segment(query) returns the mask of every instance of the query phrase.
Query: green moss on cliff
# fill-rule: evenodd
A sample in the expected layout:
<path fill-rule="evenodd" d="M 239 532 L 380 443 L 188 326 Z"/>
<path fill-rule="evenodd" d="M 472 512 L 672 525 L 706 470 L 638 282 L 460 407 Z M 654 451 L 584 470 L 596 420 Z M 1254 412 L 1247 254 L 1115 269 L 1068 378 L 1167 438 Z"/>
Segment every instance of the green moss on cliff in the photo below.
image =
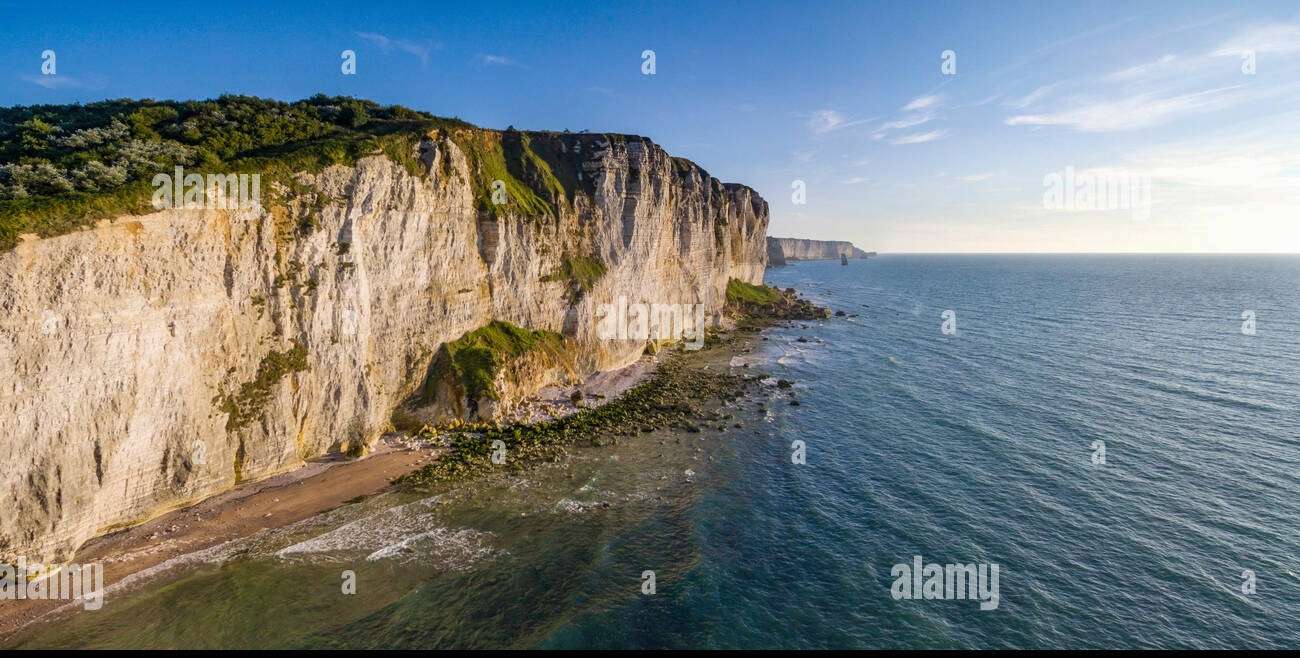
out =
<path fill-rule="evenodd" d="M 819 320 L 828 318 L 832 315 L 828 308 L 818 306 L 805 299 L 799 298 L 793 289 L 789 288 L 784 291 L 763 285 L 754 285 L 735 279 L 730 279 L 727 288 L 727 308 L 741 327 L 756 328 L 764 326 L 774 320 Z"/>
<path fill-rule="evenodd" d="M 395 483 L 410 486 L 423 486 L 480 475 L 498 469 L 520 470 L 534 464 L 558 460 L 570 445 L 585 443 L 598 446 L 670 426 L 699 429 L 696 424 L 702 413 L 700 402 L 712 399 L 736 400 L 747 383 L 743 377 L 713 370 L 688 367 L 682 358 L 672 358 L 661 363 L 649 380 L 636 385 L 609 403 L 555 420 L 536 424 L 518 424 L 501 427 L 483 427 L 476 431 L 453 433 L 449 452 L 433 463 L 399 478 Z M 502 441 L 508 450 L 504 466 L 491 461 L 495 441 Z"/>
<path fill-rule="evenodd" d="M 531 139 L 527 134 L 514 131 L 501 132 L 475 129 L 452 131 L 452 138 L 468 158 L 473 173 L 471 182 L 478 208 L 494 218 L 499 218 L 509 211 L 528 216 L 558 216 L 559 208 L 567 202 L 565 188 L 556 176 L 547 160 L 531 148 Z"/>
<path fill-rule="evenodd" d="M 260 362 L 254 379 L 241 385 L 239 391 L 233 395 L 225 395 L 220 397 L 220 408 L 228 414 L 226 427 L 227 431 L 238 431 L 260 417 L 272 395 L 274 386 L 284 377 L 289 374 L 308 370 L 307 349 L 295 342 L 291 348 L 282 352 L 271 351 Z"/>
<path fill-rule="evenodd" d="M 493 383 L 501 369 L 528 352 L 541 351 L 558 356 L 565 350 L 564 338 L 556 332 L 521 328 L 508 322 L 494 320 L 489 324 L 470 332 L 447 344 L 432 368 L 425 384 L 424 399 L 431 402 L 437 381 L 448 374 L 458 381 L 469 400 L 476 401 L 484 397 L 500 399 Z"/>
<path fill-rule="evenodd" d="M 776 289 L 767 286 L 755 285 L 733 278 L 728 281 L 726 293 L 727 303 L 733 306 L 773 304 L 781 298 L 781 293 Z"/>
<path fill-rule="evenodd" d="M 557 270 L 543 277 L 541 281 L 570 281 L 575 288 L 583 293 L 590 293 L 596 282 L 606 274 L 607 268 L 601 260 L 595 257 L 583 256 L 574 257 L 566 256 L 562 260 Z"/>

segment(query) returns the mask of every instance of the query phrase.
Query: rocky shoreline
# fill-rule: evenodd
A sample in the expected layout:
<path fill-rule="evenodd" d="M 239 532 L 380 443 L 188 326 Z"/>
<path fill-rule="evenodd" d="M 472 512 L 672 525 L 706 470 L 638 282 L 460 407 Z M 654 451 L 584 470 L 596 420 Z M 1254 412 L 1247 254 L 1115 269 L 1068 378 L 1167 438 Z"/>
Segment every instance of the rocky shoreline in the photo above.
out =
<path fill-rule="evenodd" d="M 442 458 L 396 480 L 396 485 L 421 486 L 482 474 L 502 467 L 518 470 L 537 463 L 558 461 L 567 454 L 567 447 L 579 441 L 598 446 L 666 428 L 699 433 L 699 424 L 710 423 L 725 432 L 729 418 L 714 415 L 701 416 L 700 400 L 735 400 L 762 378 L 757 376 L 703 371 L 691 367 L 692 352 L 680 351 L 666 354 L 648 378 L 606 404 L 540 423 L 456 425 L 448 435 L 446 428 L 423 427 L 419 432 L 431 440 L 443 436 L 442 446 L 448 451 Z M 725 349 L 734 347 L 742 334 L 751 334 L 780 321 L 825 319 L 831 317 L 831 311 L 799 297 L 793 287 L 783 290 L 733 281 L 728 290 L 728 312 L 736 333 L 709 332 L 704 349 Z"/>

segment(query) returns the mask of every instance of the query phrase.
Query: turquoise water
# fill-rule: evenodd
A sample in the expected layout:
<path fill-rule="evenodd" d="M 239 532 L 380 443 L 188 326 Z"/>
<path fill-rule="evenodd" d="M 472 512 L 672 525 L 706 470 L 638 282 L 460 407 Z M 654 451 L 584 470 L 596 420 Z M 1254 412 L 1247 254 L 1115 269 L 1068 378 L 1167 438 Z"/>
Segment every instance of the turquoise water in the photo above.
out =
<path fill-rule="evenodd" d="M 658 433 L 576 453 L 571 461 L 519 477 L 503 477 L 427 494 L 385 495 L 194 558 L 142 584 L 109 594 L 102 611 L 73 615 L 20 638 L 23 646 L 272 647 L 1276 647 L 1300 644 L 1300 258 L 1216 256 L 885 256 L 868 261 L 800 263 L 768 272 L 769 283 L 795 288 L 853 316 L 773 330 L 748 359 L 756 368 L 793 381 L 798 407 L 775 385 L 725 409 L 743 428 L 684 435 Z M 983 612 L 974 601 L 894 600 L 890 568 L 915 556 L 937 563 L 994 563 L 1000 566 L 1000 606 Z M 357 594 L 340 593 L 342 571 L 356 571 Z M 807 464 L 791 464 L 791 442 L 806 442 Z M 1256 335 L 1241 333 L 1243 310 L 1256 313 Z M 945 310 L 955 311 L 956 335 L 940 332 Z M 645 570 L 655 571 L 656 593 L 641 592 Z M 1256 591 L 1242 593 L 1243 570 L 1254 571 Z M 1093 464 L 1096 441 L 1105 443 L 1106 464 Z"/>

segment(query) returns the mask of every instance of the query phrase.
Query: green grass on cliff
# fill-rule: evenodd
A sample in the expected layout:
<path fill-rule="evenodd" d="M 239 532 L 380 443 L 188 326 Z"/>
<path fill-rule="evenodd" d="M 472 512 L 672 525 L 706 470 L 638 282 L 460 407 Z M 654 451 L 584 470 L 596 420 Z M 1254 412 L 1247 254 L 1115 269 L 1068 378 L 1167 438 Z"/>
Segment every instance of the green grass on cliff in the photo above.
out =
<path fill-rule="evenodd" d="M 269 192 L 271 182 L 288 182 L 296 171 L 314 172 L 334 164 L 352 164 L 361 157 L 382 153 L 417 176 L 424 171 L 414 152 L 419 139 L 431 131 L 473 128 L 459 119 L 444 119 L 398 106 L 383 106 L 356 98 L 316 96 L 292 103 L 242 96 L 227 96 L 205 101 L 114 100 L 84 105 L 43 105 L 0 108 L 0 252 L 12 248 L 23 233 L 52 237 L 93 225 L 98 219 L 151 212 L 152 177 L 181 165 L 187 173 L 261 173 L 263 194 Z"/>
<path fill-rule="evenodd" d="M 530 136 L 517 131 L 457 130 L 452 132 L 452 139 L 468 158 L 473 172 L 472 184 L 478 208 L 494 218 L 502 217 L 508 211 L 535 217 L 542 215 L 556 217 L 566 198 L 565 189 L 546 160 L 532 148 Z M 504 196 L 498 194 L 495 199 L 493 192 L 498 189 L 504 192 Z"/>
<path fill-rule="evenodd" d="M 236 394 L 219 396 L 219 408 L 228 414 L 226 427 L 227 431 L 238 431 L 259 418 L 270 400 L 275 386 L 286 376 L 292 373 L 308 370 L 307 349 L 295 342 L 291 348 L 282 352 L 270 351 L 259 364 L 256 374 L 252 380 L 241 385 Z"/>
<path fill-rule="evenodd" d="M 459 381 L 468 398 L 473 401 L 486 397 L 499 400 L 494 382 L 501 369 L 525 354 L 539 350 L 558 357 L 567 349 L 562 334 L 550 331 L 525 329 L 504 321 L 495 320 L 490 323 L 466 334 L 445 346 L 445 351 L 426 380 L 424 398 L 430 401 L 434 393 L 433 386 L 443 374 L 442 369 L 450 368 L 452 376 Z"/>
<path fill-rule="evenodd" d="M 732 278 L 728 282 L 726 293 L 728 305 L 738 306 L 772 304 L 782 297 L 779 291 L 767 286 L 750 284 L 740 280 Z"/>
<path fill-rule="evenodd" d="M 713 400 L 736 400 L 749 383 L 741 376 L 689 366 L 683 358 L 669 358 L 661 362 L 649 379 L 636 385 L 608 403 L 554 420 L 535 424 L 516 424 L 453 433 L 449 452 L 434 462 L 395 480 L 396 484 L 411 487 L 421 487 L 478 476 L 497 470 L 519 471 L 535 464 L 557 461 L 573 444 L 604 445 L 634 438 L 664 427 L 674 426 L 698 433 L 697 422 L 703 422 L 702 402 Z M 493 464 L 491 457 L 496 440 L 505 443 L 508 456 L 504 464 Z"/>
<path fill-rule="evenodd" d="M 584 293 L 590 293 L 596 282 L 606 274 L 607 268 L 603 261 L 595 257 L 583 256 L 575 257 L 565 256 L 556 271 L 543 277 L 541 281 L 569 281 L 579 290 Z"/>
<path fill-rule="evenodd" d="M 317 172 L 333 164 L 349 165 L 364 157 L 382 154 L 417 176 L 425 172 L 416 154 L 419 140 L 436 132 L 451 138 L 467 157 L 475 203 L 481 214 L 496 220 L 510 215 L 544 222 L 571 207 L 579 190 L 591 191 L 592 181 L 582 179 L 581 163 L 593 146 L 607 142 L 619 148 L 632 137 L 614 134 L 574 134 L 485 130 L 460 120 L 355 98 L 318 95 L 294 103 L 230 94 L 212 100 L 186 101 L 121 99 L 80 105 L 37 105 L 0 108 L 0 253 L 13 248 L 22 234 L 52 237 L 93 226 L 98 220 L 151 213 L 152 178 L 182 165 L 186 174 L 260 174 L 264 204 L 273 211 L 284 205 L 275 192 L 278 182 L 292 193 L 304 191 L 292 179 L 296 172 Z M 695 166 L 685 159 L 673 158 L 674 172 L 689 175 Z M 505 195 L 502 203 L 494 203 L 493 189 L 503 186 Z"/>

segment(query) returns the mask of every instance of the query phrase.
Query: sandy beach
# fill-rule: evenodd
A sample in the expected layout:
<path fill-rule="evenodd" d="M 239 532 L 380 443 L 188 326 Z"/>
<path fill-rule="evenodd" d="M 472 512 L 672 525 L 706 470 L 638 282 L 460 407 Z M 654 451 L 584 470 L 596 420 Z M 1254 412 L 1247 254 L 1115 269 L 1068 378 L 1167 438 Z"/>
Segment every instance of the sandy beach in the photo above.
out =
<path fill-rule="evenodd" d="M 256 482 L 245 483 L 196 504 L 165 513 L 138 525 L 94 538 L 80 548 L 73 561 L 80 564 L 96 563 L 103 564 L 105 588 L 111 591 L 113 586 L 147 570 L 167 569 L 166 562 L 268 529 L 283 527 L 331 510 L 352 500 L 389 490 L 393 480 L 438 458 L 445 450 L 439 443 L 419 441 L 400 433 L 383 436 L 369 454 L 358 460 L 335 454 L 311 461 L 296 469 Z M 646 357 L 621 369 L 593 374 L 581 387 L 585 395 L 582 406 L 588 408 L 603 405 L 646 378 L 654 369 L 654 357 Z M 546 387 L 511 411 L 506 420 L 536 423 L 574 413 L 580 409 L 569 400 L 572 387 Z M 81 603 L 58 600 L 0 601 L 0 637 L 8 638 L 35 621 Z"/>
<path fill-rule="evenodd" d="M 337 455 L 313 461 L 293 471 L 252 483 L 247 483 L 192 506 L 166 513 L 142 524 L 90 540 L 77 552 L 75 563 L 102 563 L 106 589 L 144 570 L 162 565 L 169 560 L 253 534 L 260 530 L 283 526 L 317 515 L 356 498 L 377 493 L 388 488 L 392 479 L 416 468 L 438 455 L 440 447 L 408 447 L 391 435 L 381 440 L 373 453 L 360 460 L 348 460 Z M 21 601 L 0 601 L 0 636 L 6 636 L 70 603 L 68 601 Z"/>

